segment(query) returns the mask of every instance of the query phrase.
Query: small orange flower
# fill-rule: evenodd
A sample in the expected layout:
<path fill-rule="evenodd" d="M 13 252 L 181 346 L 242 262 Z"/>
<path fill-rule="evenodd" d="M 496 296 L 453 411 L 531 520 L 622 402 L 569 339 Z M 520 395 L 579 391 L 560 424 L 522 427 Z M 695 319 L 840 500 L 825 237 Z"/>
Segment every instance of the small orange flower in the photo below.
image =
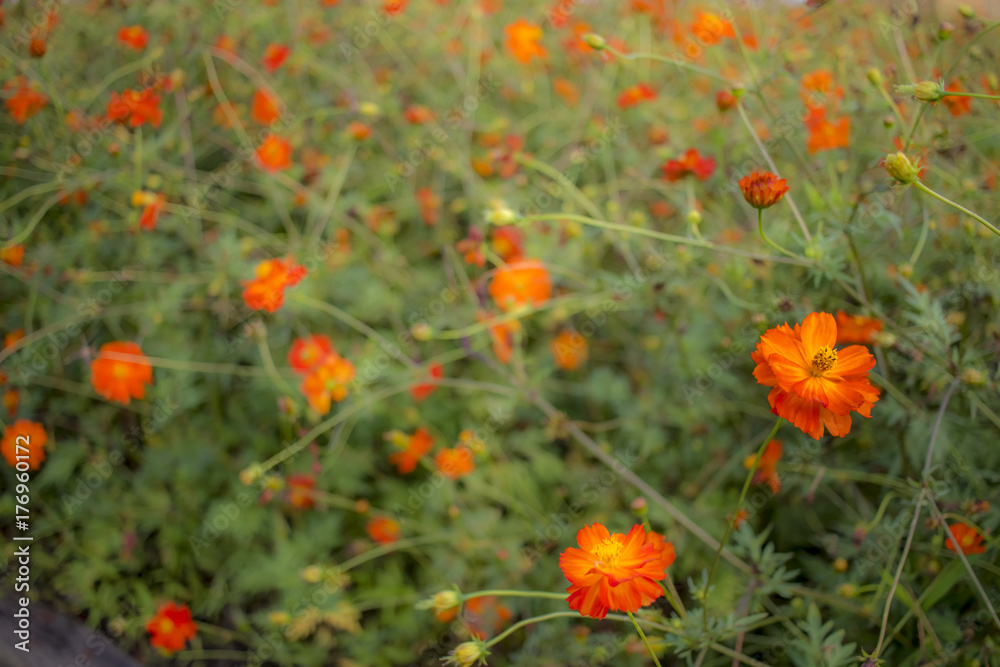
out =
<path fill-rule="evenodd" d="M 785 179 L 779 179 L 776 175 L 769 172 L 756 172 L 744 177 L 739 182 L 739 186 L 747 202 L 755 208 L 761 210 L 772 206 L 780 201 L 789 188 Z"/>
<path fill-rule="evenodd" d="M 420 213 L 424 223 L 432 227 L 438 223 L 440 216 L 440 210 L 442 203 L 441 197 L 436 194 L 431 188 L 424 187 L 419 189 L 416 194 L 416 198 L 420 209 Z"/>
<path fill-rule="evenodd" d="M 698 10 L 695 21 L 691 26 L 691 32 L 703 45 L 712 45 L 716 44 L 723 38 L 735 38 L 734 30 L 730 22 L 713 13 Z"/>
<path fill-rule="evenodd" d="M 441 450 L 435 457 L 435 463 L 440 473 L 445 477 L 449 479 L 457 479 L 471 473 L 475 467 L 472 450 L 462 445 L 454 448 Z"/>
<path fill-rule="evenodd" d="M 618 533 L 612 534 L 600 523 L 581 528 L 577 535 L 578 548 L 568 547 L 560 556 L 559 565 L 571 585 L 567 589 L 569 607 L 586 616 L 601 619 L 610 611 L 634 612 L 650 604 L 664 594 L 657 582 L 665 578 L 663 552 L 653 544 L 647 542 L 647 535 L 642 525 L 634 525 L 627 535 Z"/>
<path fill-rule="evenodd" d="M 804 122 L 810 133 L 807 146 L 809 152 L 814 153 L 849 146 L 850 122 L 848 117 L 843 117 L 834 122 L 827 121 L 825 109 L 819 108 L 810 110 Z"/>
<path fill-rule="evenodd" d="M 546 49 L 539 43 L 543 35 L 542 28 L 521 18 L 505 27 L 506 41 L 507 48 L 518 61 L 525 64 L 529 63 L 534 58 L 544 59 L 548 56 Z"/>
<path fill-rule="evenodd" d="M 266 138 L 256 150 L 256 155 L 261 167 L 267 171 L 272 172 L 281 171 L 289 168 L 292 164 L 291 159 L 292 149 L 291 145 L 286 139 L 274 134 L 270 134 Z"/>
<path fill-rule="evenodd" d="M 251 118 L 256 122 L 265 126 L 270 126 L 281 116 L 281 112 L 278 107 L 275 99 L 262 90 L 257 90 L 253 98 L 251 110 Z"/>
<path fill-rule="evenodd" d="M 502 604 L 498 604 L 496 596 L 480 596 L 469 599 L 464 603 L 463 616 L 471 635 L 480 640 L 484 640 L 488 634 L 494 634 L 504 627 L 512 617 L 511 609 Z"/>
<path fill-rule="evenodd" d="M 407 122 L 413 125 L 419 125 L 429 123 L 434 120 L 434 113 L 427 107 L 423 105 L 414 105 L 409 107 L 405 110 L 403 115 Z"/>
<path fill-rule="evenodd" d="M 138 25 L 134 25 L 121 28 L 118 33 L 118 40 L 123 44 L 137 51 L 143 50 L 147 45 L 149 37 L 149 33 L 142 27 Z"/>
<path fill-rule="evenodd" d="M 352 121 L 347 127 L 347 134 L 358 141 L 363 141 L 371 137 L 372 131 L 368 125 L 357 121 Z"/>
<path fill-rule="evenodd" d="M 15 89 L 14 93 L 4 101 L 8 112 L 17 124 L 23 125 L 26 121 L 47 105 L 49 100 L 48 96 L 43 93 L 37 91 L 34 84 L 29 84 L 27 78 L 23 76 L 19 76 L 14 79 L 5 83 L 3 87 L 5 91 Z"/>
<path fill-rule="evenodd" d="M 588 345 L 586 339 L 577 332 L 568 329 L 562 331 L 553 340 L 550 347 L 558 367 L 564 370 L 571 371 L 576 369 L 588 359 Z"/>
<path fill-rule="evenodd" d="M 406 8 L 409 0 L 385 0 L 383 6 L 383 12 L 390 16 L 396 16 L 401 14 Z"/>
<path fill-rule="evenodd" d="M 367 533 L 372 539 L 380 544 L 390 544 L 397 541 L 400 535 L 400 524 L 396 521 L 390 518 L 384 517 L 376 517 L 371 519 L 367 522 L 366 529 Z"/>
<path fill-rule="evenodd" d="M 962 523 L 954 523 L 948 525 L 948 529 L 954 537 L 960 548 L 962 553 L 966 555 L 971 555 L 984 553 L 987 548 L 983 544 L 983 537 L 977 530 L 966 524 Z M 952 551 L 956 551 L 950 537 L 946 541 L 946 548 Z"/>
<path fill-rule="evenodd" d="M 801 80 L 802 90 L 800 94 L 804 103 L 811 109 L 816 108 L 821 108 L 826 103 L 828 98 L 833 91 L 833 74 L 828 70 L 820 69 L 808 73 L 803 76 Z"/>
<path fill-rule="evenodd" d="M 311 407 L 321 414 L 329 413 L 331 401 L 340 402 L 346 398 L 348 391 L 347 385 L 355 376 L 355 366 L 349 361 L 342 358 L 334 352 L 326 356 L 320 364 L 309 373 L 302 382 L 301 389 Z"/>
<path fill-rule="evenodd" d="M 645 544 L 654 546 L 656 550 L 660 555 L 661 564 L 665 572 L 668 567 L 675 561 L 675 550 L 673 544 L 666 541 L 664 536 L 654 531 L 647 532 Z"/>
<path fill-rule="evenodd" d="M 4 348 L 10 347 L 20 340 L 25 337 L 25 331 L 22 329 L 15 329 L 5 334 L 4 339 Z"/>
<path fill-rule="evenodd" d="M 850 316 L 840 310 L 836 314 L 837 328 L 837 344 L 857 343 L 862 344 L 870 344 L 872 340 L 872 334 L 883 330 L 883 324 L 879 319 L 860 316 Z"/>
<path fill-rule="evenodd" d="M 490 326 L 489 330 L 492 341 L 493 352 L 499 361 L 504 364 L 508 364 L 513 354 L 513 348 L 517 334 L 520 330 L 520 323 L 517 319 L 512 321 L 502 322 Z M 477 311 L 477 322 L 485 322 L 493 318 L 489 314 L 484 311 Z"/>
<path fill-rule="evenodd" d="M 3 403 L 7 411 L 8 418 L 12 419 L 16 416 L 20 401 L 19 390 L 11 388 L 4 392 L 3 399 Z M 3 376 L 0 376 L 0 380 L 4 380 Z"/>
<path fill-rule="evenodd" d="M 782 442 L 772 439 L 767 445 L 756 470 L 752 482 L 758 484 L 766 483 L 774 494 L 778 493 L 780 489 L 780 480 L 776 470 L 776 466 L 782 456 Z M 757 454 L 750 454 L 744 460 L 744 466 L 747 470 L 751 469 Z"/>
<path fill-rule="evenodd" d="M 966 114 L 971 113 L 971 106 L 972 98 L 964 96 L 946 96 L 941 99 L 947 107 L 951 115 L 956 117 Z M 960 83 L 956 81 L 945 87 L 945 92 L 965 92 Z"/>
<path fill-rule="evenodd" d="M 261 61 L 262 66 L 270 73 L 272 74 L 284 64 L 290 53 L 290 48 L 285 45 L 275 43 L 271 43 L 266 48 Z"/>
<path fill-rule="evenodd" d="M 159 215 L 166 203 L 166 197 L 161 193 L 157 193 L 141 191 L 133 192 L 132 201 L 133 206 L 144 206 L 145 208 L 140 216 L 139 223 L 141 228 L 150 231 L 155 228 Z"/>
<path fill-rule="evenodd" d="M 736 98 L 733 93 L 727 90 L 721 90 L 716 95 L 716 106 L 720 112 L 724 112 L 733 108 L 737 102 Z"/>
<path fill-rule="evenodd" d="M 868 372 L 875 364 L 875 360 L 865 346 L 853 345 L 838 351 L 834 349 L 837 338 L 837 325 L 832 315 L 821 312 L 807 315 L 801 326 L 789 327 L 786 323 L 764 333 L 751 358 L 758 364 L 753 373 L 758 383 L 772 387 L 768 397 L 773 413 L 786 419 L 805 433 L 816 439 L 823 437 L 824 427 L 834 436 L 843 437 L 851 430 L 851 411 L 870 418 L 873 404 L 879 400 L 879 391 L 868 381 Z"/>
<path fill-rule="evenodd" d="M 553 80 L 553 87 L 557 95 L 569 106 L 575 106 L 579 103 L 580 93 L 578 87 L 570 81 L 564 78 L 557 78 Z"/>
<path fill-rule="evenodd" d="M 215 48 L 235 55 L 237 46 L 236 41 L 233 37 L 226 35 L 220 35 L 217 39 L 214 45 Z"/>
<path fill-rule="evenodd" d="M 185 605 L 177 605 L 171 601 L 160 606 L 156 614 L 146 625 L 146 629 L 151 635 L 150 644 L 168 655 L 183 649 L 187 642 L 195 637 L 197 630 L 197 626 L 193 621 L 189 608 Z"/>
<path fill-rule="evenodd" d="M 16 267 L 21 266 L 25 250 L 25 246 L 22 244 L 18 244 L 0 249 L 0 260 L 9 265 Z"/>
<path fill-rule="evenodd" d="M 152 368 L 138 344 L 128 341 L 114 341 L 102 346 L 98 356 L 91 364 L 92 377 L 91 382 L 97 393 L 108 400 L 128 405 L 132 398 L 141 399 L 145 398 L 145 385 L 153 383 Z M 121 358 L 126 356 L 135 357 L 131 359 Z"/>
<path fill-rule="evenodd" d="M 483 250 L 483 234 L 477 227 L 470 227 L 467 238 L 460 240 L 456 245 L 456 251 L 462 254 L 466 264 L 474 264 L 481 268 L 485 265 L 485 254 Z"/>
<path fill-rule="evenodd" d="M 302 374 L 307 373 L 314 369 L 329 355 L 334 353 L 331 341 L 328 336 L 314 334 L 304 338 L 299 338 L 293 343 L 288 356 L 290 366 L 297 372 Z"/>
<path fill-rule="evenodd" d="M 524 251 L 525 235 L 521 229 L 513 225 L 504 225 L 502 226 L 494 227 L 491 233 L 491 245 L 493 250 L 503 261 L 508 263 L 517 261 L 522 259 Z"/>
<path fill-rule="evenodd" d="M 415 384 L 410 390 L 411 396 L 417 401 L 423 401 L 436 390 L 438 384 L 431 382 Z M 444 376 L 444 368 L 442 364 L 438 363 L 433 363 L 428 368 L 429 377 L 433 380 L 443 378 Z"/>
<path fill-rule="evenodd" d="M 19 460 L 27 463 L 29 470 L 38 470 L 45 459 L 46 455 L 44 448 L 47 442 L 47 435 L 43 426 L 36 422 L 25 419 L 20 419 L 7 427 L 0 445 L 0 451 L 11 467 L 16 467 Z M 18 457 L 28 457 L 19 459 Z"/>
<path fill-rule="evenodd" d="M 620 109 L 627 109 L 636 106 L 642 102 L 656 99 L 657 95 L 647 84 L 642 83 L 630 87 L 624 90 L 618 98 L 617 103 Z"/>
<path fill-rule="evenodd" d="M 120 94 L 112 91 L 107 111 L 108 119 L 124 124 L 127 120 L 129 127 L 140 127 L 147 122 L 155 128 L 159 128 L 162 121 L 163 113 L 159 106 L 161 99 L 160 94 L 155 94 L 152 88 L 147 88 L 140 90 L 127 90 Z"/>
<path fill-rule="evenodd" d="M 312 509 L 315 505 L 315 497 L 314 493 L 316 482 L 314 476 L 307 474 L 297 474 L 286 477 L 287 499 L 288 503 L 293 507 L 299 509 Z"/>
<path fill-rule="evenodd" d="M 245 288 L 243 294 L 244 301 L 249 308 L 274 313 L 283 306 L 285 289 L 298 284 L 306 274 L 305 268 L 296 264 L 291 258 L 266 260 L 258 264 L 255 270 L 255 278 L 249 281 L 242 281 Z"/>
<path fill-rule="evenodd" d="M 668 160 L 661 168 L 665 178 L 669 182 L 676 182 L 688 176 L 694 176 L 699 180 L 707 180 L 715 170 L 716 162 L 712 156 L 702 157 L 696 149 L 689 149 L 679 160 L 675 159 Z"/>
<path fill-rule="evenodd" d="M 399 431 L 393 431 L 384 436 L 401 450 L 389 455 L 389 462 L 396 466 L 399 473 L 407 474 L 413 471 L 420 459 L 430 451 L 434 443 L 433 439 L 427 429 L 421 427 L 413 434 L 408 436 Z"/>
<path fill-rule="evenodd" d="M 489 287 L 489 293 L 498 307 L 505 312 L 527 305 L 540 306 L 550 299 L 552 291 L 552 282 L 548 271 L 543 263 L 537 260 L 525 259 L 507 264 L 497 269 Z"/>

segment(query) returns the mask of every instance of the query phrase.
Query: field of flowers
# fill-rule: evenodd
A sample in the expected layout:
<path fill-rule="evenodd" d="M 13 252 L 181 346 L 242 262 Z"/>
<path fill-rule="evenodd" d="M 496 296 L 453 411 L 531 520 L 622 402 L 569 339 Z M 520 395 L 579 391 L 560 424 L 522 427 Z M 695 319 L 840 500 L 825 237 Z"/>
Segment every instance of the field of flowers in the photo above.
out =
<path fill-rule="evenodd" d="M 995 665 L 1000 661 L 1000 307 L 1000 25 L 989 2 L 700 0 L 225 0 L 200 1 L 24 0 L 0 3 L 0 382 L 2 431 L 0 596 L 20 610 L 3 642 L 33 666 L 44 605 L 86 627 L 90 640 L 64 649 L 58 665 L 104 666 L 112 642 L 140 665 L 267 666 L 688 666 Z"/>

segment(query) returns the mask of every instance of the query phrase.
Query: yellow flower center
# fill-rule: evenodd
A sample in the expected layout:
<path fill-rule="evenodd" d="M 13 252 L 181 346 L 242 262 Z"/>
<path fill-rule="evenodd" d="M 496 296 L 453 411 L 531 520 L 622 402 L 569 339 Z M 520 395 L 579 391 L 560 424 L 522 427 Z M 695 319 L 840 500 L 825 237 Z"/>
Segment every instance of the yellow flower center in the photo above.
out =
<path fill-rule="evenodd" d="M 826 372 L 833 368 L 837 361 L 837 352 L 825 346 L 817 351 L 812 360 L 812 366 L 815 372 L 820 373 Z"/>
<path fill-rule="evenodd" d="M 615 566 L 623 548 L 622 543 L 612 538 L 608 538 L 596 546 L 593 553 L 604 563 L 611 566 Z"/>

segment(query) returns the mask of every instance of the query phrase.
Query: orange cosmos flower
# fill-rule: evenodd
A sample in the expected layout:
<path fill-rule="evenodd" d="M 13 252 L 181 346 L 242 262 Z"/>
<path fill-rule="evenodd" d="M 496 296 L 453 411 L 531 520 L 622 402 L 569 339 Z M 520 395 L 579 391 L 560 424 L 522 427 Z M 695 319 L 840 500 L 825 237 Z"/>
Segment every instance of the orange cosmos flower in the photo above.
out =
<path fill-rule="evenodd" d="M 22 329 L 15 329 L 5 334 L 4 339 L 4 347 L 6 348 L 11 346 L 21 339 L 25 337 L 25 331 Z"/>
<path fill-rule="evenodd" d="M 383 436 L 401 450 L 389 455 L 389 462 L 396 466 L 399 473 L 407 474 L 413 471 L 421 458 L 430 451 L 434 443 L 433 439 L 427 429 L 421 427 L 413 434 L 408 436 L 400 431 L 393 431 Z"/>
<path fill-rule="evenodd" d="M 983 543 L 983 537 L 977 530 L 966 524 L 962 523 L 948 524 L 948 529 L 954 537 L 960 548 L 962 553 L 966 555 L 985 553 L 986 547 Z M 945 542 L 946 548 L 954 552 L 955 548 L 950 538 Z"/>
<path fill-rule="evenodd" d="M 552 292 L 552 283 L 549 273 L 541 261 L 526 259 L 507 264 L 497 269 L 489 287 L 489 293 L 498 307 L 505 312 L 530 304 L 537 307 L 549 300 Z"/>
<path fill-rule="evenodd" d="M 553 80 L 553 87 L 557 95 L 569 106 L 575 106 L 579 103 L 580 93 L 578 87 L 569 80 L 562 78 L 557 78 Z"/>
<path fill-rule="evenodd" d="M 630 87 L 624 90 L 619 97 L 617 101 L 618 106 L 623 110 L 637 105 L 642 102 L 655 99 L 657 95 L 647 84 L 642 83 Z"/>
<path fill-rule="evenodd" d="M 627 535 L 617 533 L 611 534 L 603 524 L 596 523 L 577 532 L 578 548 L 569 547 L 560 556 L 559 565 L 571 585 L 567 589 L 569 607 L 586 616 L 601 619 L 610 611 L 634 612 L 658 599 L 664 593 L 656 582 L 665 578 L 662 552 L 653 544 L 647 543 L 647 536 L 642 525 L 634 525 Z"/>
<path fill-rule="evenodd" d="M 691 31 L 693 35 L 705 45 L 712 45 L 717 44 L 723 37 L 732 38 L 736 36 L 730 22 L 713 13 L 708 12 L 698 11 L 695 22 L 691 25 Z"/>
<path fill-rule="evenodd" d="M 128 405 L 132 398 L 143 399 L 145 395 L 145 385 L 153 383 L 152 367 L 146 359 L 139 345 L 133 342 L 115 341 L 102 346 L 98 356 L 91 364 L 92 377 L 91 382 L 97 393 L 108 400 Z M 134 357 L 126 360 L 124 356 Z"/>
<path fill-rule="evenodd" d="M 568 329 L 560 332 L 552 342 L 550 347 L 558 367 L 564 370 L 571 371 L 579 367 L 588 358 L 588 345 L 586 339 L 577 332 Z"/>
<path fill-rule="evenodd" d="M 862 316 L 850 316 L 839 309 L 836 316 L 837 326 L 837 344 L 855 343 L 868 344 L 872 342 L 872 334 L 883 330 L 883 324 L 879 319 Z"/>
<path fill-rule="evenodd" d="M 776 466 L 782 456 L 782 442 L 772 439 L 767 445 L 756 470 L 752 482 L 759 484 L 766 483 L 775 495 L 780 489 L 780 480 L 777 474 Z M 747 470 L 751 469 L 757 454 L 750 454 L 744 460 L 744 466 Z"/>
<path fill-rule="evenodd" d="M 941 99 L 947 107 L 951 115 L 956 117 L 966 114 L 971 113 L 971 106 L 972 98 L 963 96 L 946 96 Z M 951 84 L 945 87 L 945 92 L 965 92 L 957 80 Z"/>
<path fill-rule="evenodd" d="M 435 457 L 435 463 L 439 471 L 444 477 L 454 480 L 469 474 L 474 470 L 475 467 L 472 450 L 462 445 L 454 448 L 441 450 Z"/>
<path fill-rule="evenodd" d="M 47 442 L 47 435 L 43 426 L 36 422 L 25 419 L 20 419 L 7 427 L 0 446 L 0 451 L 11 467 L 16 467 L 19 460 L 27 463 L 29 470 L 38 470 L 44 461 L 46 456 L 44 448 Z"/>
<path fill-rule="evenodd" d="M 368 521 L 366 526 L 366 530 L 368 534 L 372 539 L 380 544 L 389 544 L 398 540 L 400 533 L 400 524 L 396 521 L 390 518 L 384 517 L 375 517 Z"/>
<path fill-rule="evenodd" d="M 193 621 L 189 608 L 185 605 L 177 605 L 171 601 L 160 606 L 156 614 L 147 624 L 146 629 L 151 635 L 150 644 L 164 653 L 169 654 L 182 650 L 188 641 L 195 637 L 197 630 L 197 626 Z"/>
<path fill-rule="evenodd" d="M 689 149 L 679 160 L 675 159 L 669 160 L 660 167 L 667 182 L 675 182 L 692 175 L 703 181 L 708 179 L 714 171 L 716 163 L 713 157 L 702 157 L 696 149 Z"/>
<path fill-rule="evenodd" d="M 322 415 L 329 412 L 331 405 L 331 401 L 340 402 L 346 398 L 348 391 L 347 385 L 355 376 L 355 367 L 351 362 L 342 358 L 333 351 L 325 357 L 322 362 L 309 373 L 302 382 L 301 389 L 311 407 Z"/>
<path fill-rule="evenodd" d="M 18 267 L 22 265 L 25 248 L 24 244 L 18 244 L 13 246 L 7 247 L 0 249 L 0 260 L 11 266 Z"/>
<path fill-rule="evenodd" d="M 155 128 L 159 128 L 162 121 L 163 112 L 159 107 L 161 96 L 155 93 L 151 87 L 140 90 L 127 90 L 121 93 L 112 92 L 107 111 L 108 120 L 124 124 L 128 122 L 129 127 L 140 127 L 147 122 Z"/>
<path fill-rule="evenodd" d="M 420 383 L 413 386 L 410 390 L 411 396 L 417 401 L 423 401 L 436 390 L 437 386 L 433 381 L 426 383 Z M 444 368 L 442 364 L 438 363 L 433 363 L 428 368 L 428 372 L 431 379 L 439 379 L 444 377 Z"/>
<path fill-rule="evenodd" d="M 431 188 L 424 187 L 419 189 L 416 194 L 421 216 L 425 224 L 432 227 L 438 223 L 440 216 L 440 209 L 442 202 L 441 197 L 436 194 Z"/>
<path fill-rule="evenodd" d="M 284 64 L 290 53 L 290 48 L 285 45 L 275 43 L 271 43 L 266 48 L 261 61 L 262 66 L 270 73 L 272 74 Z"/>
<path fill-rule="evenodd" d="M 329 355 L 334 353 L 331 341 L 327 336 L 314 334 L 304 338 L 297 338 L 291 347 L 288 357 L 290 366 L 298 373 L 307 373 L 315 368 Z"/>
<path fill-rule="evenodd" d="M 132 196 L 132 206 L 145 206 L 139 220 L 139 224 L 142 229 L 151 230 L 155 229 L 156 224 L 159 215 L 166 202 L 166 197 L 161 193 L 157 193 L 142 191 L 135 191 Z"/>
<path fill-rule="evenodd" d="M 352 121 L 347 127 L 347 134 L 358 141 L 363 141 L 371 137 L 372 131 L 368 125 L 357 121 Z"/>
<path fill-rule="evenodd" d="M 118 33 L 118 40 L 123 44 L 137 51 L 143 50 L 146 46 L 148 42 L 149 34 L 145 29 L 138 25 L 134 25 L 121 28 Z"/>
<path fill-rule="evenodd" d="M 875 359 L 864 346 L 854 345 L 838 351 L 834 349 L 837 338 L 837 325 L 832 315 L 820 312 L 811 314 L 793 328 L 785 324 L 765 332 L 751 357 L 758 364 L 753 373 L 759 384 L 773 387 L 768 397 L 773 413 L 784 418 L 815 439 L 823 436 L 825 427 L 833 436 L 846 436 L 851 427 L 851 411 L 870 418 L 873 405 L 879 398 L 879 391 L 868 381 L 868 372 L 875 364 Z"/>
<path fill-rule="evenodd" d="M 483 641 L 488 634 L 494 634 L 504 627 L 512 617 L 511 609 L 502 604 L 498 604 L 496 596 L 482 596 L 468 599 L 464 604 L 463 615 L 472 636 Z"/>
<path fill-rule="evenodd" d="M 509 363 L 513 353 L 513 348 L 516 335 L 520 330 L 520 323 L 517 319 L 512 321 L 502 322 L 490 326 L 489 328 L 494 354 L 501 363 L 505 364 Z M 491 315 L 484 311 L 477 311 L 476 317 L 478 322 L 485 322 L 493 318 Z"/>
<path fill-rule="evenodd" d="M 423 105 L 414 105 L 409 107 L 405 110 L 403 115 L 407 122 L 413 125 L 418 125 L 428 123 L 434 121 L 434 113 L 427 107 Z"/>
<path fill-rule="evenodd" d="M 504 225 L 502 226 L 494 227 L 491 233 L 491 244 L 493 251 L 499 255 L 503 261 L 508 263 L 518 261 L 523 257 L 525 238 L 524 231 L 513 225 Z"/>
<path fill-rule="evenodd" d="M 775 175 L 769 172 L 755 172 L 739 180 L 739 186 L 747 202 L 752 206 L 760 210 L 772 206 L 780 201 L 789 188 L 785 179 L 780 179 Z"/>
<path fill-rule="evenodd" d="M 525 64 L 529 62 L 535 57 L 542 59 L 547 57 L 547 50 L 539 43 L 543 35 L 542 28 L 521 18 L 505 27 L 506 41 L 507 48 L 518 61 Z"/>
<path fill-rule="evenodd" d="M 255 279 L 241 282 L 245 287 L 243 294 L 244 301 L 249 308 L 274 313 L 283 306 L 285 289 L 298 284 L 306 274 L 305 268 L 296 264 L 291 258 L 266 260 L 258 264 L 255 270 Z"/>
<path fill-rule="evenodd" d="M 237 46 L 236 41 L 233 37 L 226 35 L 220 35 L 213 46 L 217 49 L 231 53 L 235 55 Z"/>
<path fill-rule="evenodd" d="M 30 118 L 46 106 L 49 100 L 48 96 L 43 93 L 37 91 L 34 84 L 29 84 L 27 78 L 23 76 L 19 76 L 14 79 L 5 83 L 3 89 L 7 91 L 14 89 L 14 93 L 4 101 L 8 112 L 17 124 L 22 125 Z"/>
<path fill-rule="evenodd" d="M 251 110 L 251 118 L 256 122 L 262 125 L 270 126 L 281 116 L 281 112 L 276 104 L 276 100 L 262 90 L 257 90 L 253 98 Z"/>
<path fill-rule="evenodd" d="M 316 483 L 314 476 L 307 474 L 296 474 L 288 476 L 286 480 L 287 490 L 287 500 L 290 505 L 297 509 L 312 509 L 315 505 L 315 497 L 314 493 Z"/>
<path fill-rule="evenodd" d="M 483 235 L 481 231 L 474 227 L 470 227 L 467 238 L 460 240 L 456 245 L 456 251 L 463 255 L 463 260 L 468 264 L 474 264 L 481 268 L 485 265 L 485 254 L 483 250 Z"/>
<path fill-rule="evenodd" d="M 825 110 L 820 108 L 810 110 L 804 122 L 810 133 L 807 144 L 808 152 L 813 153 L 849 146 L 850 121 L 848 117 L 842 117 L 834 123 L 827 120 Z"/>
<path fill-rule="evenodd" d="M 820 69 L 803 75 L 801 82 L 802 88 L 800 95 L 806 106 L 811 109 L 823 107 L 833 91 L 833 78 L 832 73 L 828 70 Z"/>
<path fill-rule="evenodd" d="M 290 167 L 292 163 L 291 160 L 292 148 L 290 143 L 285 139 L 271 133 L 256 150 L 256 155 L 261 167 L 267 171 L 272 172 L 284 170 Z"/>
<path fill-rule="evenodd" d="M 664 536 L 654 531 L 649 531 L 645 541 L 645 545 L 653 545 L 660 557 L 660 561 L 665 572 L 668 567 L 673 564 L 675 557 L 675 550 L 673 544 L 666 541 Z"/>
<path fill-rule="evenodd" d="M 405 10 L 409 0 L 385 0 L 383 7 L 383 12 L 390 16 L 395 16 L 400 14 Z"/>

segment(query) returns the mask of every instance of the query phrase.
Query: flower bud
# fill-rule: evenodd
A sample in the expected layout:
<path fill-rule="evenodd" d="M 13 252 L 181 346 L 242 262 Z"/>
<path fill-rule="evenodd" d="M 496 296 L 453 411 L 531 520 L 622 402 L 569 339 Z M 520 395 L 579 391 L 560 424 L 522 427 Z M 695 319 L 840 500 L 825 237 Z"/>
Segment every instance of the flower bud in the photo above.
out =
<path fill-rule="evenodd" d="M 900 151 L 886 156 L 884 162 L 886 170 L 890 176 L 900 183 L 909 185 L 918 180 L 919 174 L 919 170 L 914 166 L 906 155 Z"/>
<path fill-rule="evenodd" d="M 687 217 L 689 223 L 695 225 L 699 224 L 702 220 L 702 216 L 700 212 L 695 209 L 688 210 Z"/>
<path fill-rule="evenodd" d="M 411 333 L 414 339 L 420 341 L 426 341 L 431 339 L 433 335 L 433 331 L 430 325 L 424 322 L 417 322 L 411 328 Z"/>
<path fill-rule="evenodd" d="M 962 382 L 971 386 L 985 386 L 987 379 L 985 375 L 981 370 L 973 368 L 967 368 L 962 371 L 960 378 L 961 377 Z"/>
<path fill-rule="evenodd" d="M 305 582 L 314 584 L 319 582 L 322 578 L 323 574 L 322 569 L 316 565 L 309 565 L 300 572 L 300 576 Z"/>
<path fill-rule="evenodd" d="M 641 497 L 637 497 L 631 502 L 630 506 L 635 514 L 641 517 L 645 516 L 648 512 L 648 505 L 646 499 Z"/>
<path fill-rule="evenodd" d="M 939 24 L 938 31 L 938 38 L 940 41 L 944 41 L 950 38 L 955 30 L 955 26 L 951 23 L 946 21 L 944 21 Z"/>
<path fill-rule="evenodd" d="M 838 557 L 833 564 L 833 568 L 837 573 L 841 573 L 845 572 L 848 568 L 848 561 L 842 557 Z"/>
<path fill-rule="evenodd" d="M 884 128 L 889 129 L 895 126 L 896 122 L 895 116 L 891 114 L 887 114 L 883 119 L 882 123 Z"/>
<path fill-rule="evenodd" d="M 975 11 L 967 4 L 962 3 L 957 5 L 957 9 L 961 16 L 967 19 L 972 19 L 976 18 Z"/>
<path fill-rule="evenodd" d="M 594 50 L 600 51 L 604 49 L 607 44 L 602 36 L 592 33 L 588 33 L 583 36 L 583 41 Z"/>
<path fill-rule="evenodd" d="M 718 92 L 716 96 L 716 104 L 719 111 L 723 112 L 727 111 L 735 106 L 737 102 L 736 96 L 730 91 L 723 90 Z"/>
<path fill-rule="evenodd" d="M 896 86 L 896 91 L 903 94 L 911 94 L 918 100 L 925 102 L 934 102 L 938 101 L 944 97 L 944 90 L 938 82 L 932 81 L 922 81 L 918 83 Z"/>
<path fill-rule="evenodd" d="M 486 665 L 486 658 L 490 653 L 487 649 L 485 643 L 479 640 L 460 643 L 445 661 L 445 665 L 452 665 L 456 667 L 472 667 L 475 665 Z"/>
<path fill-rule="evenodd" d="M 869 81 L 875 86 L 881 86 L 883 83 L 883 79 L 880 71 L 876 67 L 872 67 L 867 70 L 866 74 Z"/>

